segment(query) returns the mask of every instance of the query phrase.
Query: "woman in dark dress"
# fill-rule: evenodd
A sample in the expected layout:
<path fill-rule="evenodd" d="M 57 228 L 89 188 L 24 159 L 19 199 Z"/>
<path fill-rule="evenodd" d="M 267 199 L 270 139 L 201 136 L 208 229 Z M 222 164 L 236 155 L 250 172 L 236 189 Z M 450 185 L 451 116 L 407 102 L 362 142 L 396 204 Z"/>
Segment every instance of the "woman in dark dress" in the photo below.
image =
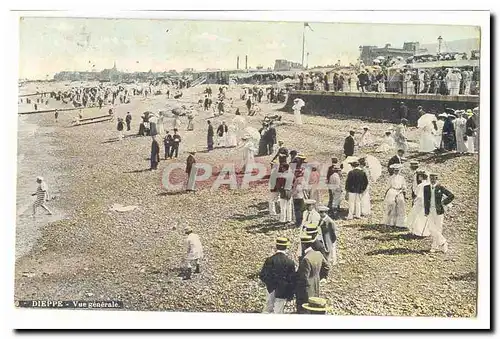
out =
<path fill-rule="evenodd" d="M 442 138 L 443 147 L 445 151 L 451 151 L 456 150 L 457 143 L 456 142 L 456 138 L 454 126 L 452 121 L 455 117 L 452 115 L 448 115 L 443 125 Z"/>
<path fill-rule="evenodd" d="M 208 120 L 208 124 L 207 141 L 207 147 L 209 151 L 213 150 L 213 143 L 214 132 L 213 127 L 210 120 L 209 122 Z"/>

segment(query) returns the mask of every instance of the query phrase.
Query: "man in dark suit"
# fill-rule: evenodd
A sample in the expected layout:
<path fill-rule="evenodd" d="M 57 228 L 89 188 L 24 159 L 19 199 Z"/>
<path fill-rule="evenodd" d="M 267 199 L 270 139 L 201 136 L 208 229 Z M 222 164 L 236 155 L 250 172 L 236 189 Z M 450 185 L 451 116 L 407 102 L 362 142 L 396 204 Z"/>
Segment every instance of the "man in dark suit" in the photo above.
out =
<path fill-rule="evenodd" d="M 448 243 L 442 234 L 444 214 L 444 206 L 448 205 L 454 198 L 454 194 L 437 182 L 438 175 L 435 173 L 430 173 L 430 184 L 424 187 L 424 213 L 427 218 L 426 225 L 429 229 L 432 239 L 431 252 L 441 251 L 445 254 L 448 250 Z"/>
<path fill-rule="evenodd" d="M 355 132 L 352 130 L 350 130 L 349 134 L 351 134 L 347 137 L 346 138 L 344 144 L 344 153 L 346 157 L 346 158 L 353 155 L 354 153 L 355 142 L 353 136 L 354 138 Z"/>
<path fill-rule="evenodd" d="M 179 147 L 181 140 L 181 138 L 179 134 L 178 133 L 178 129 L 174 128 L 174 134 L 172 137 L 172 143 L 170 153 L 170 158 L 172 158 L 175 152 L 175 156 L 177 159 L 178 155 Z"/>
<path fill-rule="evenodd" d="M 293 299 L 295 292 L 296 273 L 294 261 L 287 256 L 287 250 L 290 244 L 289 239 L 287 238 L 278 238 L 276 241 L 276 246 L 277 250 L 275 254 L 267 258 L 259 274 L 260 279 L 266 286 L 268 294 L 267 297 L 267 301 L 263 313 L 284 313 L 286 302 Z"/>
<path fill-rule="evenodd" d="M 301 314 L 305 313 L 302 305 L 308 301 L 310 297 L 319 297 L 320 280 L 324 279 L 328 276 L 329 268 L 327 261 L 320 252 L 313 250 L 312 246 L 313 240 L 311 236 L 307 235 L 303 235 L 301 238 L 301 242 L 305 249 L 305 256 L 300 261 L 297 273 L 296 295 L 297 313 Z"/>
<path fill-rule="evenodd" d="M 351 220 L 355 217 L 359 219 L 361 218 L 361 195 L 366 189 L 368 185 L 368 179 L 366 173 L 358 167 L 360 162 L 356 159 L 349 164 L 354 168 L 348 172 L 348 174 L 345 185 L 345 189 L 349 206 L 349 210 L 348 215 L 346 219 Z"/>
<path fill-rule="evenodd" d="M 397 154 L 395 155 L 391 158 L 389 160 L 387 168 L 388 168 L 389 175 L 392 175 L 394 171 L 393 170 L 393 169 L 389 167 L 394 164 L 402 164 L 403 162 L 402 158 L 404 154 L 404 150 L 402 149 L 398 149 Z"/>
<path fill-rule="evenodd" d="M 277 135 L 276 130 L 273 124 L 273 120 L 269 122 L 268 132 L 266 136 L 267 144 L 267 154 L 270 155 L 275 151 L 273 151 L 273 147 L 277 142 Z"/>

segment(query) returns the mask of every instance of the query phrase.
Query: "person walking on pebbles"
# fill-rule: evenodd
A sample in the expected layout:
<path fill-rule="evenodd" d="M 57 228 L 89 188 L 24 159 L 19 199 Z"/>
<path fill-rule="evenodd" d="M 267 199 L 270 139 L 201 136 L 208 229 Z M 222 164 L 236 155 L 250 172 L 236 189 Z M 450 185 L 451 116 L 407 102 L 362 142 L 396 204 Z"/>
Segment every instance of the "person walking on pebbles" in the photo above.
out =
<path fill-rule="evenodd" d="M 189 226 L 185 228 L 185 233 L 187 236 L 186 241 L 187 252 L 186 261 L 186 265 L 183 280 L 190 280 L 192 276 L 193 270 L 194 266 L 194 273 L 197 274 L 201 272 L 200 261 L 203 257 L 203 247 L 199 235 L 192 232 L 194 231 Z"/>
<path fill-rule="evenodd" d="M 179 157 L 178 156 L 179 148 L 181 140 L 181 138 L 179 134 L 178 133 L 178 129 L 176 128 L 174 128 L 174 134 L 172 137 L 172 143 L 170 153 L 170 157 L 171 159 L 174 155 L 175 152 L 175 158 Z"/>
<path fill-rule="evenodd" d="M 353 156 L 354 155 L 355 145 L 354 137 L 355 133 L 354 130 L 350 130 L 349 132 L 349 136 L 345 138 L 344 147 L 343 145 L 344 153 L 345 157 Z"/>
<path fill-rule="evenodd" d="M 122 118 L 118 118 L 117 126 L 118 136 L 118 140 L 122 140 L 123 139 L 123 135 L 124 125 L 123 120 Z"/>
<path fill-rule="evenodd" d="M 289 239 L 285 237 L 276 238 L 276 253 L 266 259 L 259 275 L 260 280 L 266 285 L 267 293 L 266 303 L 264 308 L 263 313 L 272 313 L 283 314 L 287 301 L 293 300 L 294 296 L 296 277 L 295 264 L 293 260 L 287 256 L 287 252 L 290 245 Z"/>
<path fill-rule="evenodd" d="M 301 236 L 301 242 L 304 248 L 305 255 L 300 261 L 297 273 L 296 294 L 296 301 L 297 313 L 304 314 L 305 312 L 302 305 L 308 301 L 310 297 L 319 297 L 320 279 L 324 279 L 328 277 L 329 267 L 327 261 L 320 252 L 316 251 L 311 247 L 314 240 L 310 235 L 304 235 Z"/>
<path fill-rule="evenodd" d="M 406 180 L 400 173 L 402 166 L 401 164 L 394 164 L 390 166 L 393 170 L 393 175 L 390 176 L 388 180 L 388 188 L 386 192 L 384 201 L 385 205 L 385 212 L 382 224 L 390 227 L 393 226 L 401 228 L 405 228 L 405 208 L 406 204 L 405 202 L 407 186 L 406 185 Z"/>
<path fill-rule="evenodd" d="M 197 171 L 196 166 L 196 160 L 194 156 L 196 153 L 194 150 L 189 152 L 189 155 L 186 160 L 186 173 L 188 178 L 186 187 L 186 191 L 189 192 L 195 192 L 195 183 L 196 183 L 195 179 Z"/>
<path fill-rule="evenodd" d="M 48 187 L 44 180 L 43 181 L 43 177 L 40 176 L 36 178 L 36 183 L 37 181 L 38 185 L 36 193 L 33 193 L 32 196 L 36 196 L 36 199 L 33 205 L 33 210 L 32 214 L 33 218 L 35 217 L 36 213 L 37 207 L 42 207 L 46 212 L 47 210 L 48 215 L 52 215 L 52 212 L 45 204 L 46 201 L 49 201 Z"/>
<path fill-rule="evenodd" d="M 150 165 L 150 170 L 157 170 L 158 164 L 160 160 L 160 147 L 156 136 L 152 136 L 151 152 L 150 159 L 151 167 Z"/>
<path fill-rule="evenodd" d="M 350 164 L 353 168 L 348 174 L 345 185 L 346 196 L 346 200 L 348 200 L 349 207 L 349 211 L 346 220 L 351 220 L 354 218 L 361 219 L 361 205 L 362 195 L 368 186 L 368 179 L 366 173 L 362 170 L 358 168 L 359 162 L 357 158 L 354 158 Z"/>
<path fill-rule="evenodd" d="M 442 234 L 444 214 L 446 206 L 451 203 L 454 198 L 453 193 L 448 190 L 437 181 L 438 177 L 438 173 L 429 173 L 430 183 L 424 187 L 423 195 L 425 215 L 427 219 L 426 223 L 432 238 L 432 243 L 430 252 L 442 251 L 445 254 L 448 250 L 448 243 Z M 444 195 L 446 198 L 442 199 Z"/>
<path fill-rule="evenodd" d="M 130 112 L 127 112 L 127 114 L 125 120 L 127 128 L 127 131 L 130 131 L 131 129 L 131 125 L 132 117 Z"/>

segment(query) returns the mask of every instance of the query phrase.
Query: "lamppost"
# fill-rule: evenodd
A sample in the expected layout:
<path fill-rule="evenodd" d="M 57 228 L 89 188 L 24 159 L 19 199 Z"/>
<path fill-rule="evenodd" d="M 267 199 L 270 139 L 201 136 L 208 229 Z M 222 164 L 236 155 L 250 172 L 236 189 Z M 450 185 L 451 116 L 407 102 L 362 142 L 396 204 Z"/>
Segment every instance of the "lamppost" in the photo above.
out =
<path fill-rule="evenodd" d="M 309 54 L 311 53 L 307 52 L 306 55 L 307 56 L 306 61 L 306 69 L 308 69 L 308 64 Z"/>
<path fill-rule="evenodd" d="M 438 38 L 438 54 L 441 54 L 441 46 L 443 38 L 440 36 Z"/>

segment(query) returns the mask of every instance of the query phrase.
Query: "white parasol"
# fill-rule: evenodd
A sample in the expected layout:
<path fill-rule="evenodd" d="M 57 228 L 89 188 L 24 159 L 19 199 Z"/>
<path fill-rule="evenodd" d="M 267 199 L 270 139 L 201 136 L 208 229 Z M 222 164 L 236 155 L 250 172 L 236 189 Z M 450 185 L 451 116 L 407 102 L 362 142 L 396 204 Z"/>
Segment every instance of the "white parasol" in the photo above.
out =
<path fill-rule="evenodd" d="M 374 58 L 373 63 L 377 64 L 381 62 L 379 59 L 375 59 Z"/>
<path fill-rule="evenodd" d="M 247 127 L 243 130 L 245 131 L 245 135 L 249 137 L 255 144 L 258 144 L 260 140 L 261 137 L 259 131 L 255 128 L 251 127 Z"/>
<path fill-rule="evenodd" d="M 429 125 L 434 121 L 437 121 L 437 119 L 435 115 L 434 114 L 426 113 L 427 114 L 423 114 L 418 120 L 417 124 L 418 128 L 423 128 Z"/>
<path fill-rule="evenodd" d="M 351 169 L 352 171 L 352 166 L 349 164 L 354 161 L 358 161 L 359 158 L 358 157 L 350 156 L 343 161 L 342 166 L 342 173 L 348 173 Z"/>
<path fill-rule="evenodd" d="M 301 107 L 305 106 L 305 102 L 301 99 L 300 98 L 296 98 L 294 101 L 295 106 L 297 106 L 297 108 L 303 108 Z"/>
<path fill-rule="evenodd" d="M 382 173 L 382 166 L 379 160 L 375 157 L 371 155 L 367 155 L 366 158 L 366 163 L 369 168 L 370 176 L 371 181 L 376 182 L 381 175 Z"/>

